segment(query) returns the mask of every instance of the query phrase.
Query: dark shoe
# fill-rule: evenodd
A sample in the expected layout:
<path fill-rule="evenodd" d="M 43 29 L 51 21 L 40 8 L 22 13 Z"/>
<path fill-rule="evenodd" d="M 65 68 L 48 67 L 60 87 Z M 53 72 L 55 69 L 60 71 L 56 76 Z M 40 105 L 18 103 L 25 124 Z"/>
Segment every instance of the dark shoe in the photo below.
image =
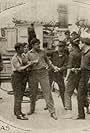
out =
<path fill-rule="evenodd" d="M 65 107 L 64 108 L 65 110 L 69 110 Z"/>
<path fill-rule="evenodd" d="M 27 113 L 27 115 L 31 115 L 35 112 L 33 111 L 29 111 L 31 112 Z"/>
<path fill-rule="evenodd" d="M 81 120 L 79 119 L 83 120 L 86 118 L 84 117 L 77 117 L 76 120 Z"/>
<path fill-rule="evenodd" d="M 28 120 L 28 118 L 24 116 L 20 115 L 17 115 L 17 119 L 24 120 Z"/>
<path fill-rule="evenodd" d="M 48 107 L 45 107 L 44 110 L 48 110 Z"/>
<path fill-rule="evenodd" d="M 22 113 L 21 113 L 23 117 L 27 115 L 23 113 Z"/>
<path fill-rule="evenodd" d="M 51 113 L 51 117 L 56 120 L 57 120 L 57 117 L 55 113 Z"/>

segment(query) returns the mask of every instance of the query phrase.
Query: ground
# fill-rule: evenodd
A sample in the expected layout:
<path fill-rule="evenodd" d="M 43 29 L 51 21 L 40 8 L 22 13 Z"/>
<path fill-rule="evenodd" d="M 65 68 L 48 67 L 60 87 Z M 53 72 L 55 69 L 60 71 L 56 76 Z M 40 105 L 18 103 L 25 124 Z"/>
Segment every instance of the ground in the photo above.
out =
<path fill-rule="evenodd" d="M 30 116 L 28 116 L 29 120 L 25 121 L 19 120 L 17 120 L 13 113 L 13 95 L 8 95 L 6 90 L 8 90 L 12 90 L 11 85 L 10 83 L 3 83 L 1 87 L 5 90 L 0 90 L 0 94 L 3 98 L 4 99 L 0 100 L 0 133 L 90 133 L 90 115 L 86 115 L 86 120 L 75 120 L 75 118 L 77 115 L 77 101 L 76 96 L 73 96 L 72 100 L 73 102 L 73 112 L 72 110 L 73 119 L 64 119 L 65 114 L 66 112 L 63 108 L 61 101 L 60 97 L 59 99 L 57 93 L 53 93 L 54 102 L 55 102 L 56 113 L 58 117 L 58 119 L 57 121 L 52 119 L 49 114 L 49 112 L 44 110 L 45 105 L 45 101 L 42 99 L 38 100 L 36 106 L 36 110 L 34 114 Z M 24 113 L 27 113 L 29 111 L 30 107 L 29 98 L 25 97 L 24 96 L 24 101 L 22 104 L 22 109 Z"/>

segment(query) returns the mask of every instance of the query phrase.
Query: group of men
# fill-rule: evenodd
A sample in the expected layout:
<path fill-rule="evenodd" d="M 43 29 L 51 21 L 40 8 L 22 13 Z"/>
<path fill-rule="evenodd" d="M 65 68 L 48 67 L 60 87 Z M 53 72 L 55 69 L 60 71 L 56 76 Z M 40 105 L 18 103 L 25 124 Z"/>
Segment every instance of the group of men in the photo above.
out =
<path fill-rule="evenodd" d="M 58 84 L 59 88 L 60 95 L 62 100 L 63 106 L 66 111 L 65 119 L 66 118 L 72 118 L 71 113 L 72 107 L 71 98 L 73 94 L 75 89 L 76 89 L 78 94 L 77 98 L 78 102 L 78 119 L 85 119 L 85 116 L 84 107 L 88 108 L 89 105 L 87 99 L 87 93 L 89 89 L 90 77 L 90 39 L 88 38 L 81 38 L 79 34 L 75 32 L 71 33 L 71 35 L 69 31 L 66 31 L 65 34 L 66 37 L 63 41 L 57 40 L 58 41 L 57 45 L 54 46 L 55 48 L 51 50 L 49 49 L 45 50 L 41 50 L 40 47 L 40 40 L 36 38 L 36 37 L 31 40 L 30 44 L 32 48 L 27 53 L 27 50 L 26 43 L 19 43 L 15 44 L 15 47 L 16 53 L 13 57 L 11 61 L 12 67 L 12 87 L 14 91 L 14 113 L 17 117 L 17 119 L 25 120 L 29 120 L 28 119 L 23 112 L 22 114 L 21 108 L 21 104 L 26 86 L 27 80 L 30 90 L 30 110 L 28 114 L 29 115 L 33 114 L 35 112 L 35 108 L 36 100 L 38 89 L 38 83 L 40 83 L 44 98 L 46 102 L 46 106 L 50 113 L 50 115 L 53 119 L 57 120 L 57 117 L 55 112 L 54 103 L 51 91 L 51 86 L 53 81 L 54 81 Z M 80 42 L 84 43 L 83 44 L 83 48 L 81 43 Z M 25 52 L 24 50 L 26 50 L 26 54 Z"/>

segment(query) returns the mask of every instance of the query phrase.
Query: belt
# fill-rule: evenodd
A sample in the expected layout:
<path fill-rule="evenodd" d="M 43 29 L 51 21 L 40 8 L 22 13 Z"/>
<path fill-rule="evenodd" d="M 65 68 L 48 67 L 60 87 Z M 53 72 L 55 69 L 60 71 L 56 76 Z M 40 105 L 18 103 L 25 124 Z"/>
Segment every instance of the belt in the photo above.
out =
<path fill-rule="evenodd" d="M 37 69 L 33 69 L 30 71 L 37 71 L 44 70 L 48 70 L 45 66 L 44 68 Z"/>

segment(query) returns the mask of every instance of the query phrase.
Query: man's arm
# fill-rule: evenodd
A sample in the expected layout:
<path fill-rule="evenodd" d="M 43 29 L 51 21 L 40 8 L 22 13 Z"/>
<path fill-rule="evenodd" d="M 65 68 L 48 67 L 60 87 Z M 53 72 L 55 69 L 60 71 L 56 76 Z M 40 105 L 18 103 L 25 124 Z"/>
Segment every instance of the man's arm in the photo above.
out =
<path fill-rule="evenodd" d="M 51 67 L 56 73 L 58 71 L 58 67 L 53 65 L 52 61 L 50 60 L 49 59 L 46 54 L 45 52 L 44 54 L 44 58 L 49 67 Z"/>

